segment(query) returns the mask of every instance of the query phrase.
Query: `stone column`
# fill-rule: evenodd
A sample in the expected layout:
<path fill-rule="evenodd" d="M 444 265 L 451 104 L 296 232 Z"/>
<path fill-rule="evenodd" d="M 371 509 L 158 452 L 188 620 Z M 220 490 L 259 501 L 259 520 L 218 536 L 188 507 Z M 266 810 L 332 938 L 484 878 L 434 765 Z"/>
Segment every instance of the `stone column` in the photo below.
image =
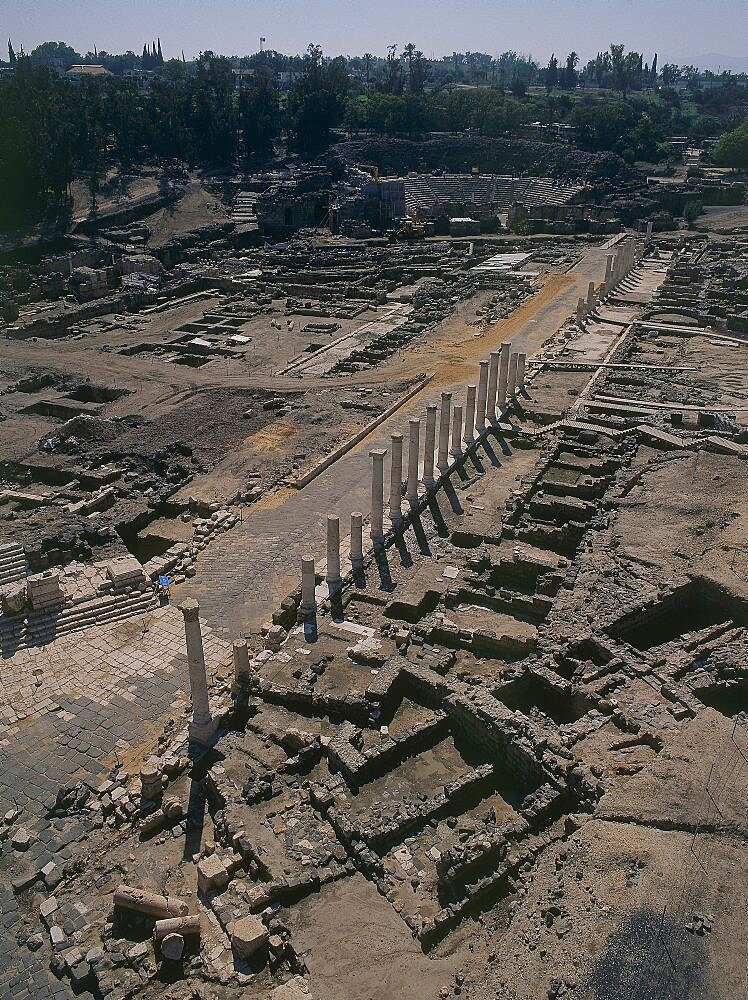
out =
<path fill-rule="evenodd" d="M 402 505 L 403 455 L 403 434 L 394 432 L 391 436 L 391 458 L 389 507 L 391 523 L 398 524 L 402 521 Z"/>
<path fill-rule="evenodd" d="M 462 405 L 455 405 L 453 409 L 452 432 L 452 446 L 451 453 L 455 458 L 459 458 L 463 454 L 462 443 Z"/>
<path fill-rule="evenodd" d="M 363 560 L 363 516 L 361 512 L 353 511 L 351 515 L 350 547 L 349 552 L 350 561 L 353 566 L 359 565 Z"/>
<path fill-rule="evenodd" d="M 487 396 L 487 415 L 489 422 L 494 420 L 496 408 L 497 386 L 500 355 L 499 351 L 490 352 L 489 365 L 489 370 Z"/>
<path fill-rule="evenodd" d="M 653 221 L 648 221 L 647 225 L 645 241 L 645 248 L 649 246 L 651 242 L 653 230 Z"/>
<path fill-rule="evenodd" d="M 439 428 L 438 469 L 442 472 L 446 471 L 449 465 L 449 445 L 452 392 L 442 392 L 441 397 L 441 408 Z"/>
<path fill-rule="evenodd" d="M 307 555 L 302 557 L 301 562 L 301 611 L 310 613 L 315 611 L 316 607 L 316 579 L 314 559 L 311 556 Z"/>
<path fill-rule="evenodd" d="M 334 515 L 328 515 L 327 520 L 327 557 L 326 578 L 327 582 L 331 589 L 339 586 L 341 582 L 340 549 L 340 524 L 339 517 Z"/>
<path fill-rule="evenodd" d="M 235 640 L 232 646 L 234 673 L 235 680 L 239 680 L 242 675 L 248 674 L 250 669 L 248 648 L 246 640 Z"/>
<path fill-rule="evenodd" d="M 384 458 L 386 454 L 386 449 L 373 449 L 369 453 L 372 460 L 371 506 L 370 525 L 370 533 L 375 546 L 382 543 L 384 536 L 383 524 L 384 474 Z"/>
<path fill-rule="evenodd" d="M 587 303 L 588 309 L 593 309 L 595 302 L 595 285 L 594 281 L 590 281 L 588 285 Z"/>
<path fill-rule="evenodd" d="M 489 361 L 482 361 L 479 363 L 480 371 L 478 389 L 476 420 L 476 428 L 481 433 L 486 429 L 486 416 Z"/>
<path fill-rule="evenodd" d="M 409 440 L 408 463 L 407 496 L 411 507 L 418 504 L 419 464 L 420 440 L 420 418 L 411 418 L 409 421 Z"/>
<path fill-rule="evenodd" d="M 424 449 L 423 472 L 422 480 L 427 490 L 434 486 L 434 453 L 436 438 L 436 427 L 437 407 L 430 404 L 427 408 Z"/>
<path fill-rule="evenodd" d="M 604 281 L 607 287 L 609 285 L 613 271 L 613 255 L 608 255 L 606 258 L 606 268 Z"/>
<path fill-rule="evenodd" d="M 465 430 L 464 434 L 465 440 L 468 444 L 472 443 L 475 439 L 475 421 L 476 399 L 476 393 L 477 389 L 476 385 L 468 385 L 467 388 L 465 418 Z"/>
<path fill-rule="evenodd" d="M 526 357 L 526 353 L 518 353 L 517 358 L 516 381 L 516 386 L 519 391 L 524 387 L 525 377 Z"/>
<path fill-rule="evenodd" d="M 501 345 L 497 400 L 497 408 L 500 410 L 506 401 L 506 396 L 511 343 L 505 343 Z"/>
<path fill-rule="evenodd" d="M 214 740 L 217 730 L 217 722 L 211 715 L 209 702 L 207 676 L 199 617 L 199 605 L 196 600 L 188 598 L 179 606 L 184 618 L 190 688 L 192 703 L 192 720 L 189 726 L 189 738 L 201 744 L 209 744 Z"/>
<path fill-rule="evenodd" d="M 514 398 L 516 392 L 517 378 L 517 353 L 512 353 L 510 359 L 508 377 L 507 395 L 510 400 Z"/>
<path fill-rule="evenodd" d="M 581 296 L 578 300 L 576 312 L 576 320 L 579 325 L 582 325 L 585 315 L 585 300 Z"/>

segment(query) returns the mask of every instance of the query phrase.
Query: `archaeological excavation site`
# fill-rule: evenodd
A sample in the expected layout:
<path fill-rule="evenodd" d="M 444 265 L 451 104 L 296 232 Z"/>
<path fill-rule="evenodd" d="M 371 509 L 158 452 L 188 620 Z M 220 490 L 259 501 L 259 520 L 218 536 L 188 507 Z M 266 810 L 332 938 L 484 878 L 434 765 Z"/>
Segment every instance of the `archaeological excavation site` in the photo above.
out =
<path fill-rule="evenodd" d="M 247 175 L 216 192 L 213 222 L 177 226 L 185 202 L 154 199 L 3 255 L 0 264 L 0 713 L 0 996 L 176 1000 L 737 1000 L 748 995 L 746 915 L 748 820 L 748 227 L 745 184 L 726 173 L 657 185 L 627 167 L 611 181 L 609 156 L 551 142 L 442 136 L 423 141 L 341 141 L 317 159 Z M 679 216 L 695 189 L 706 211 L 695 227 Z"/>

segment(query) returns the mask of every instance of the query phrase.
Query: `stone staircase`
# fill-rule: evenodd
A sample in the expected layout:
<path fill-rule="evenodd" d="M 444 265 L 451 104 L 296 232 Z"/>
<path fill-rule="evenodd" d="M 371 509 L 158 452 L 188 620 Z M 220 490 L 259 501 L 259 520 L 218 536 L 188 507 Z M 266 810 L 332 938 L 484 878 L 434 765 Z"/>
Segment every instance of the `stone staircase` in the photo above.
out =
<path fill-rule="evenodd" d="M 120 560 L 128 564 L 108 574 L 101 568 L 107 564 L 97 564 L 92 569 L 93 577 L 81 582 L 80 572 L 73 569 L 60 577 L 61 585 L 58 594 L 45 599 L 43 606 L 35 606 L 32 598 L 24 610 L 17 614 L 0 614 L 0 656 L 7 657 L 24 648 L 43 646 L 66 634 L 88 628 L 121 620 L 151 611 L 159 606 L 158 600 L 139 563 L 130 560 L 139 573 L 134 572 L 129 560 Z M 30 577 L 28 587 L 37 579 Z"/>
<path fill-rule="evenodd" d="M 11 655 L 20 649 L 45 645 L 66 634 L 94 626 L 121 620 L 153 610 L 159 605 L 152 591 L 130 595 L 108 595 L 76 605 L 66 606 L 61 600 L 58 611 L 50 609 L 7 618 L 0 615 L 0 654 L 4 657 Z"/>
<path fill-rule="evenodd" d="M 0 544 L 0 587 L 24 579 L 27 574 L 27 565 L 23 546 L 17 543 Z"/>
<path fill-rule="evenodd" d="M 256 207 L 258 192 L 239 191 L 236 196 L 232 208 L 232 220 L 238 225 L 242 225 L 250 223 L 257 223 Z"/>

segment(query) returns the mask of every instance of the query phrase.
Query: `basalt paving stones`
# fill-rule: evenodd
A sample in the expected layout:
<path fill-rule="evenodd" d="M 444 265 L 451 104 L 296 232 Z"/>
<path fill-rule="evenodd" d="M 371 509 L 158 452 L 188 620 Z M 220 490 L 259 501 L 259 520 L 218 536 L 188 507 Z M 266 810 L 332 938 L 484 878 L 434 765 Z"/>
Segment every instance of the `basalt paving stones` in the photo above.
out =
<path fill-rule="evenodd" d="M 492 434 L 479 468 L 454 476 L 396 543 L 372 559 L 332 605 L 298 613 L 298 593 L 277 610 L 278 624 L 245 672 L 219 688 L 229 707 L 217 744 L 191 771 L 182 727 L 168 730 L 153 759 L 156 778 L 165 789 L 155 834 L 123 821 L 115 836 L 89 829 L 97 810 L 112 797 L 130 809 L 141 788 L 137 776 L 105 787 L 53 824 L 61 853 L 37 825 L 25 854 L 38 862 L 88 843 L 103 852 L 97 862 L 54 889 L 61 914 L 66 985 L 87 970 L 74 947 L 104 952 L 95 976 L 108 992 L 114 964 L 131 994 L 149 999 L 163 993 L 161 952 L 149 942 L 153 922 L 112 918 L 112 890 L 120 879 L 165 895 L 184 896 L 204 920 L 198 958 L 189 956 L 175 994 L 210 990 L 232 999 L 247 990 L 265 1000 L 282 980 L 299 975 L 316 1000 L 363 1000 L 372 969 L 393 996 L 518 1000 L 602 996 L 618 970 L 654 968 L 650 975 L 669 975 L 648 915 L 664 899 L 659 927 L 687 974 L 668 995 L 683 998 L 740 996 L 739 911 L 744 888 L 734 860 L 748 833 L 736 805 L 745 800 L 743 701 L 748 591 L 720 554 L 736 544 L 746 515 L 740 457 L 705 452 L 699 474 L 678 453 L 709 443 L 674 428 L 660 451 L 650 429 L 586 411 L 583 398 L 564 421 L 517 423 L 508 439 Z M 177 651 L 159 670 L 141 664 L 142 680 L 121 663 L 106 697 L 72 689 L 56 702 L 56 711 L 13 722 L 8 740 L 28 756 L 27 782 L 40 764 L 31 743 L 63 743 L 71 779 L 121 737 L 111 720 L 138 727 L 140 699 L 166 700 L 184 678 Z M 7 921 L 16 929 L 29 893 L 17 882 Z M 203 624 L 210 664 L 227 652 Z M 41 928 L 43 954 L 61 937 Z M 87 900 L 84 926 L 70 907 Z M 429 971 L 402 993 L 415 967 Z M 268 949 L 253 967 L 247 948 Z M 621 334 L 624 346 L 640 336 L 634 327 Z M 221 614 L 216 592 L 210 616 Z M 14 973 L 26 963 L 20 947 Z M 339 940 L 341 955 L 324 947 Z"/>
<path fill-rule="evenodd" d="M 20 873 L 37 870 L 52 861 L 59 865 L 76 854 L 78 841 L 89 838 L 91 826 L 74 821 L 50 821 L 46 816 L 59 788 L 82 780 L 96 788 L 122 756 L 148 736 L 149 725 L 180 704 L 185 705 L 188 690 L 182 617 L 176 609 L 167 606 L 141 620 L 136 627 L 130 622 L 106 629 L 94 627 L 73 637 L 65 637 L 39 651 L 33 649 L 16 655 L 23 663 L 11 673 L 21 677 L 34 664 L 44 663 L 41 694 L 49 681 L 54 687 L 53 698 L 40 698 L 26 717 L 5 724 L 0 743 L 0 812 L 22 810 L 15 826 L 22 825 L 31 835 L 31 844 L 23 852 L 11 850 L 7 840 L 0 860 L 5 886 L 0 898 L 3 932 L 0 936 L 0 997 L 68 995 L 66 986 L 48 974 L 48 956 L 28 950 L 15 939 L 22 918 L 9 882 Z M 211 668 L 225 658 L 227 648 L 205 629 L 205 653 Z M 13 690 L 6 671 L 4 675 L 6 693 Z M 15 658 L 3 666 L 16 667 Z"/>

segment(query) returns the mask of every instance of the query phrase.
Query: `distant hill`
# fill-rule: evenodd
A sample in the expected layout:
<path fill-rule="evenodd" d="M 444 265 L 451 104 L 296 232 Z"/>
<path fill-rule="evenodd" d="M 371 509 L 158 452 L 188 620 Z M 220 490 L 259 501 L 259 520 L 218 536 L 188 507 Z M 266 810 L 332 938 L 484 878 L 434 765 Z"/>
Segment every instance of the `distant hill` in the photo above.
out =
<path fill-rule="evenodd" d="M 735 73 L 748 73 L 748 56 L 733 56 L 716 53 L 704 53 L 699 55 L 684 57 L 674 60 L 683 65 L 694 65 L 703 70 L 709 69 L 714 72 L 721 71 L 729 71 Z"/>

